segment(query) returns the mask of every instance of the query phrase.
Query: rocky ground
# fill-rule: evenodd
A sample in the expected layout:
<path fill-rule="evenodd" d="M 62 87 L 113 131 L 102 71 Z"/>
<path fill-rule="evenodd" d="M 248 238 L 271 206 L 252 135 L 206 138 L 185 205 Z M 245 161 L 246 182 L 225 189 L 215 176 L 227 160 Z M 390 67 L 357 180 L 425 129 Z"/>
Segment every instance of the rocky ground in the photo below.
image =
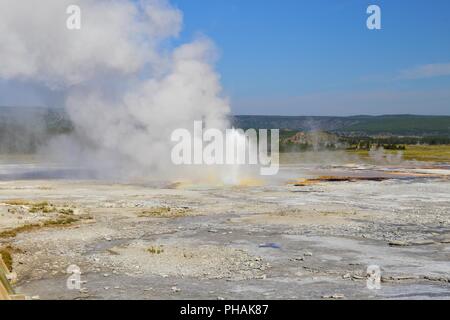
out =
<path fill-rule="evenodd" d="M 12 259 L 12 267 L 17 276 L 16 290 L 29 296 L 44 299 L 393 299 L 450 298 L 450 190 L 449 169 L 427 167 L 423 173 L 417 168 L 397 168 L 349 166 L 310 168 L 287 166 L 276 180 L 256 186 L 175 185 L 167 183 L 129 184 L 92 181 L 27 179 L 23 180 L 4 179 L 0 184 L 0 247 L 9 252 Z M 386 177 L 377 181 L 367 180 L 297 183 L 301 178 L 331 174 Z M 367 289 L 366 272 L 369 265 L 379 266 L 382 274 L 381 290 Z M 69 290 L 66 285 L 69 265 L 77 265 L 81 271 L 81 289 Z"/>

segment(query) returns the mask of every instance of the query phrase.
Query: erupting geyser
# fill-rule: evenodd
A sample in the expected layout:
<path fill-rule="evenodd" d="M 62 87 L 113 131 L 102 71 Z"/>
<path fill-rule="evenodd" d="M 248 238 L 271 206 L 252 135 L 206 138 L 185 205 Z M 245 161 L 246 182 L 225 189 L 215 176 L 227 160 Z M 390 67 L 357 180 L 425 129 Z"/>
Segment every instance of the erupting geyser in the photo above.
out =
<path fill-rule="evenodd" d="M 0 78 L 28 83 L 46 88 L 44 94 L 52 95 L 56 92 L 64 97 L 64 104 L 75 126 L 75 134 L 54 140 L 47 150 L 67 161 L 73 161 L 106 176 L 114 177 L 175 178 L 177 174 L 170 161 L 170 136 L 174 129 L 190 127 L 195 120 L 204 119 L 208 127 L 224 130 L 227 126 L 228 102 L 222 97 L 219 78 L 212 65 L 215 56 L 214 47 L 208 39 L 203 38 L 175 47 L 170 40 L 179 34 L 182 23 L 182 13 L 165 0 L 116 1 L 100 0 L 42 0 L 32 7 L 28 2 L 12 0 L 1 0 L 0 5 Z M 66 26 L 66 10 L 69 5 L 77 5 L 82 9 L 81 30 L 69 30 Z"/>

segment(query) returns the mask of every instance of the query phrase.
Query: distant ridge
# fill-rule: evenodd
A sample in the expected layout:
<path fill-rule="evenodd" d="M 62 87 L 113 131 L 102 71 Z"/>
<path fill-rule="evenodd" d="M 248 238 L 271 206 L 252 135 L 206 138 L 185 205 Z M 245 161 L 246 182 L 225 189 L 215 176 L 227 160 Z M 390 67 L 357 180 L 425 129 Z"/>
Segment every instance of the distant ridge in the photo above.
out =
<path fill-rule="evenodd" d="M 41 145 L 45 143 L 53 136 L 72 130 L 72 126 L 67 115 L 63 109 L 36 107 L 0 107 L 0 153 L 24 153 L 33 152 Z"/>
<path fill-rule="evenodd" d="M 399 115 L 382 115 L 378 116 L 364 115 L 359 115 L 343 117 L 331 116 L 276 116 L 254 115 L 240 115 L 230 116 L 230 122 L 233 127 L 245 129 L 251 128 L 282 129 L 297 131 L 326 131 L 346 135 L 382 135 L 425 136 L 434 135 L 450 137 L 450 116 L 437 116 L 401 114 Z M 30 107 L 0 107 L 0 143 L 8 140 L 8 136 L 18 130 L 23 130 L 22 134 L 28 132 L 35 132 L 39 127 L 39 135 L 44 131 L 48 134 L 71 131 L 72 127 L 70 120 L 64 109 L 58 108 Z"/>
<path fill-rule="evenodd" d="M 380 134 L 405 135 L 443 135 L 450 136 L 450 116 L 401 115 L 383 115 L 379 116 L 361 115 L 344 117 L 328 116 L 247 116 L 232 116 L 231 121 L 235 127 L 244 128 L 253 128 L 257 129 L 262 128 L 273 128 L 303 131 L 311 131 L 318 130 L 346 134 L 350 133 L 367 135 Z"/>

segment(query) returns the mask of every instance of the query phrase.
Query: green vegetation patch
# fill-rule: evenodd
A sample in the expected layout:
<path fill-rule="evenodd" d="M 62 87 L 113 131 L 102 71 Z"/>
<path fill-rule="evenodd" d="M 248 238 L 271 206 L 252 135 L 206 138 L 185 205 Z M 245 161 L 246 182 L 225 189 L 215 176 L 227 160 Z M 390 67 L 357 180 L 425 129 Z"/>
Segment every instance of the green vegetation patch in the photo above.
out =
<path fill-rule="evenodd" d="M 450 145 L 407 145 L 402 152 L 404 161 L 405 160 L 429 162 L 450 162 Z M 356 154 L 364 158 L 369 158 L 369 150 L 348 150 L 348 152 L 352 154 Z M 385 150 L 386 153 L 396 154 L 399 151 L 393 150 Z"/>

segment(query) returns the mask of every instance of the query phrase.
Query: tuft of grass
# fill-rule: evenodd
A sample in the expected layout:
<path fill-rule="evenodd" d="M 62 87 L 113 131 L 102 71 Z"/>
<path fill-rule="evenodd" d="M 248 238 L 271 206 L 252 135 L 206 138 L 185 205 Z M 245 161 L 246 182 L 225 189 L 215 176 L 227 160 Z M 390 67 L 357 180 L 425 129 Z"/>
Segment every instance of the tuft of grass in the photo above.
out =
<path fill-rule="evenodd" d="M 149 253 L 152 254 L 160 254 L 164 252 L 164 250 L 161 245 L 161 247 L 155 246 L 157 247 L 153 246 L 147 249 L 148 254 Z"/>
<path fill-rule="evenodd" d="M 30 232 L 41 228 L 50 227 L 57 227 L 62 226 L 60 227 L 68 226 L 80 220 L 73 217 L 62 216 L 55 219 L 47 220 L 41 223 L 27 224 L 20 226 L 16 228 L 7 230 L 0 232 L 0 238 L 12 238 L 16 237 L 20 233 Z"/>
<path fill-rule="evenodd" d="M 59 209 L 58 212 L 61 214 L 66 215 L 70 215 L 74 214 L 74 210 L 69 208 L 61 208 L 63 209 Z"/>
<path fill-rule="evenodd" d="M 13 199 L 9 200 L 3 201 L 3 203 L 8 205 L 15 206 L 25 206 L 32 205 L 32 202 L 22 199 Z"/>
<path fill-rule="evenodd" d="M 187 216 L 189 212 L 189 208 L 182 208 L 160 207 L 156 207 L 149 209 L 145 210 L 138 214 L 139 217 L 145 217 L 166 218 L 174 218 L 183 217 Z"/>
<path fill-rule="evenodd" d="M 412 145 L 407 147 L 403 157 L 407 160 L 428 161 L 446 162 L 450 162 L 450 145 L 435 145 L 437 146 L 429 145 Z"/>
<path fill-rule="evenodd" d="M 29 211 L 31 213 L 39 213 L 37 212 L 46 213 L 51 213 L 56 211 L 56 207 L 54 205 L 50 204 L 46 201 L 42 202 L 34 203 L 31 207 Z"/>
<path fill-rule="evenodd" d="M 7 247 L 3 247 L 5 248 L 0 248 L 0 254 L 6 266 L 11 273 L 13 270 L 13 261 L 12 254 L 11 250 Z"/>
<path fill-rule="evenodd" d="M 407 145 L 405 150 L 402 151 L 404 160 L 413 160 L 427 162 L 450 162 L 450 145 Z M 361 156 L 363 158 L 369 158 L 369 150 L 348 150 L 347 152 Z M 396 154 L 398 151 L 389 150 L 385 150 L 386 154 Z"/>
<path fill-rule="evenodd" d="M 60 218 L 45 221 L 42 225 L 43 227 L 56 226 L 63 226 L 72 224 L 78 221 L 78 219 L 71 217 L 58 217 Z"/>
<path fill-rule="evenodd" d="M 57 208 L 52 204 L 46 201 L 36 202 L 34 202 L 22 199 L 14 199 L 10 200 L 7 200 L 2 203 L 12 206 L 24 206 L 28 207 L 29 212 L 32 213 L 49 213 L 56 212 Z"/>
<path fill-rule="evenodd" d="M 11 229 L 0 232 L 0 238 L 13 238 L 17 236 L 17 234 L 25 232 L 28 232 L 40 227 L 42 225 L 38 224 L 27 224 Z"/>

